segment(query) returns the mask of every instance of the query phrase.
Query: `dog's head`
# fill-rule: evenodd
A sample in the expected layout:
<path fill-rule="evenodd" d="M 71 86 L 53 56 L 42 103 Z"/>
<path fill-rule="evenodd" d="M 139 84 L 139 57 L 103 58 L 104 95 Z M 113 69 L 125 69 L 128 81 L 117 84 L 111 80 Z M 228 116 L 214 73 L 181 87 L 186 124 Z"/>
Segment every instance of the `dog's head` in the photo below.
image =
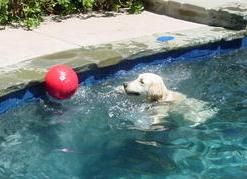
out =
<path fill-rule="evenodd" d="M 168 90 L 167 90 L 161 77 L 155 74 L 151 73 L 142 73 L 144 74 L 140 74 L 136 80 L 126 83 L 123 84 L 125 92 L 130 95 L 141 95 L 147 97 L 149 100 L 154 101 L 160 101 L 166 97 L 167 95 Z"/>

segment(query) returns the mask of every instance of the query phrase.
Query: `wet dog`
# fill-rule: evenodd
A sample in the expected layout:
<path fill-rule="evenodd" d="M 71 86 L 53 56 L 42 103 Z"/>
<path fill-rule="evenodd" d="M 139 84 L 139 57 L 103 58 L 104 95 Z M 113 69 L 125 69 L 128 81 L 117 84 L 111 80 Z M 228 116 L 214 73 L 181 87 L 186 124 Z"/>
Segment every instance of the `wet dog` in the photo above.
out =
<path fill-rule="evenodd" d="M 123 86 L 124 91 L 127 95 L 131 95 L 142 96 L 147 99 L 147 102 L 156 104 L 150 109 L 152 116 L 152 124 L 158 124 L 164 122 L 166 117 L 168 117 L 170 112 L 175 112 L 183 115 L 184 119 L 191 121 L 193 123 L 192 126 L 195 126 L 206 121 L 211 118 L 217 113 L 217 109 L 212 109 L 207 102 L 206 102 L 192 98 L 187 98 L 184 94 L 174 91 L 167 89 L 163 80 L 160 76 L 152 73 L 143 73 L 138 76 L 138 78 L 132 81 L 124 83 Z"/>

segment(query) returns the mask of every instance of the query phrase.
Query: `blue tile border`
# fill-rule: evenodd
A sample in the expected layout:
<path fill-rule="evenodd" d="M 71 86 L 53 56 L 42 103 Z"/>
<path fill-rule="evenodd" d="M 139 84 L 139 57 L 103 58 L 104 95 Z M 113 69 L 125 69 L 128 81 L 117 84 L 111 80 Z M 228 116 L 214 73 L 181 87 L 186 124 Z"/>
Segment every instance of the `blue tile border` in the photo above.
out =
<path fill-rule="evenodd" d="M 168 52 L 162 52 L 158 53 L 148 56 L 141 57 L 133 59 L 125 59 L 118 64 L 111 66 L 98 69 L 96 65 L 91 67 L 90 70 L 79 73 L 80 82 L 85 82 L 85 85 L 93 84 L 97 81 L 99 81 L 111 74 L 115 73 L 121 70 L 129 70 L 135 66 L 140 63 L 172 63 L 176 61 L 184 61 L 204 59 L 218 55 L 226 55 L 236 50 L 246 48 L 247 46 L 247 37 L 228 41 L 221 41 L 195 47 L 176 50 Z M 43 83 L 32 83 L 24 89 L 8 94 L 4 96 L 0 97 L 0 114 L 20 105 L 24 104 L 28 102 L 46 98 L 46 94 Z"/>

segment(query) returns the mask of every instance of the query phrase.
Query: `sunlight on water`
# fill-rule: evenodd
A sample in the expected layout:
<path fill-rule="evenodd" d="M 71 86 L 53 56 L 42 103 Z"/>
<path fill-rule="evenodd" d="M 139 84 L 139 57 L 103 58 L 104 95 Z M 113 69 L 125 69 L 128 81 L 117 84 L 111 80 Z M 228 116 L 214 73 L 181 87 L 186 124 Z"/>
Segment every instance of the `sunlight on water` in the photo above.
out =
<path fill-rule="evenodd" d="M 160 64 L 138 65 L 130 71 L 120 71 L 93 85 L 82 85 L 74 97 L 70 100 L 59 103 L 49 102 L 41 100 L 12 110 L 0 116 L 0 178 L 16 179 L 51 178 L 77 179 L 86 178 L 167 178 L 171 179 L 188 178 L 246 178 L 247 160 L 247 60 L 247 51 L 241 51 L 226 57 L 219 57 L 203 61 L 178 63 L 168 65 Z M 124 82 L 135 79 L 142 72 L 151 72 L 162 76 L 168 88 L 185 94 L 188 98 L 204 102 L 190 104 L 191 100 L 187 102 L 186 106 L 180 104 L 174 111 L 170 111 L 161 124 L 153 129 L 150 110 L 155 106 L 141 98 L 118 93 L 114 90 Z M 207 111 L 211 113 L 215 114 L 203 123 L 195 127 L 191 127 L 191 121 L 185 119 L 207 116 Z M 202 111 L 195 111 L 195 108 L 202 104 L 206 104 Z M 90 84 L 89 78 L 84 84 Z"/>

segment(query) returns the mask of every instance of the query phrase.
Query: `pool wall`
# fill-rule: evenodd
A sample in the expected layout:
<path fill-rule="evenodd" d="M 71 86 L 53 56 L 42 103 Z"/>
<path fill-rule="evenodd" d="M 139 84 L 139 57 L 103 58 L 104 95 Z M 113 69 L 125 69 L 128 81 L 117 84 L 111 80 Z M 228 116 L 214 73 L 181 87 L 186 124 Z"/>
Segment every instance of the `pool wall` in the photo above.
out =
<path fill-rule="evenodd" d="M 211 57 L 229 54 L 237 50 L 247 48 L 247 37 L 243 37 L 245 38 L 241 38 L 230 40 L 223 40 L 216 42 L 198 46 L 163 52 L 159 52 L 149 55 L 145 56 L 140 56 L 133 59 L 126 58 L 119 62 L 114 65 L 107 66 L 103 67 L 99 67 L 96 65 L 91 65 L 86 68 L 75 68 L 78 72 L 80 81 L 82 85 L 89 85 L 98 82 L 103 79 L 109 75 L 114 74 L 121 70 L 129 70 L 138 64 L 161 63 L 172 63 L 178 61 L 202 60 Z M 43 82 L 34 82 L 28 84 L 25 88 L 10 93 L 1 97 L 0 98 L 0 114 L 5 112 L 17 106 L 22 105 L 28 102 L 46 98 L 46 93 L 43 86 Z"/>

